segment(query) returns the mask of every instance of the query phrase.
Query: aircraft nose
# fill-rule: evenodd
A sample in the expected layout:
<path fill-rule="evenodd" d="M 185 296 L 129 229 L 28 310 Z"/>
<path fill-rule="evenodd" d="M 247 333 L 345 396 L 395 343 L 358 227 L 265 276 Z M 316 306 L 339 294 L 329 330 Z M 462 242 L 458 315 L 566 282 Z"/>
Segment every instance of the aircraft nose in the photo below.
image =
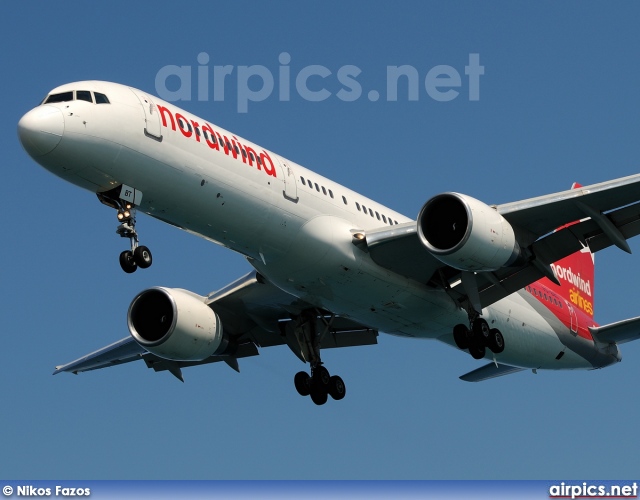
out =
<path fill-rule="evenodd" d="M 33 157 L 42 156 L 52 151 L 59 143 L 62 137 L 64 130 L 64 117 L 62 112 L 55 106 L 41 105 L 27 112 L 20 120 L 18 124 L 18 134 L 21 142 L 25 150 Z"/>

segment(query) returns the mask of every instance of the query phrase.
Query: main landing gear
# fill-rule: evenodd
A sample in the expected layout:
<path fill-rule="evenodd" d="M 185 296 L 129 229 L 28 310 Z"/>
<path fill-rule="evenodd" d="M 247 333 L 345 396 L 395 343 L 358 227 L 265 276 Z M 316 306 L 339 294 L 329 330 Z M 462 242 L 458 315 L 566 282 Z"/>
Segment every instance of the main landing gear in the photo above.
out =
<path fill-rule="evenodd" d="M 135 217 L 135 208 L 130 203 L 123 203 L 118 200 L 118 220 L 121 222 L 116 231 L 122 238 L 129 238 L 131 246 L 131 250 L 126 250 L 121 253 L 119 259 L 120 265 L 124 272 L 128 273 L 132 273 L 136 271 L 138 267 L 145 269 L 151 266 L 152 262 L 152 256 L 150 250 L 145 246 L 139 245 L 138 235 L 135 229 L 136 222 Z"/>
<path fill-rule="evenodd" d="M 329 372 L 322 364 L 320 350 L 323 337 L 330 332 L 335 315 L 329 317 L 316 310 L 305 310 L 286 325 L 285 332 L 287 343 L 292 350 L 302 361 L 310 363 L 311 367 L 310 374 L 303 371 L 297 373 L 294 378 L 294 384 L 297 391 L 301 396 L 309 396 L 316 405 L 324 405 L 330 396 L 335 400 L 342 400 L 346 394 L 345 384 L 341 377 L 335 375 L 331 376 Z"/>
<path fill-rule="evenodd" d="M 340 400 L 344 398 L 346 394 L 346 387 L 341 377 L 336 375 L 331 376 L 326 368 L 321 365 L 311 368 L 311 375 L 302 371 L 297 373 L 294 378 L 294 382 L 296 389 L 301 396 L 310 396 L 313 402 L 317 405 L 321 405 L 326 404 L 329 395 L 335 400 Z"/>
<path fill-rule="evenodd" d="M 462 324 L 456 325 L 453 330 L 453 334 L 454 340 L 458 348 L 462 350 L 468 349 L 471 356 L 475 359 L 481 359 L 485 357 L 487 347 L 496 355 L 504 351 L 505 344 L 504 337 L 498 329 L 490 327 L 485 319 L 477 317 L 471 321 L 470 328 Z"/>

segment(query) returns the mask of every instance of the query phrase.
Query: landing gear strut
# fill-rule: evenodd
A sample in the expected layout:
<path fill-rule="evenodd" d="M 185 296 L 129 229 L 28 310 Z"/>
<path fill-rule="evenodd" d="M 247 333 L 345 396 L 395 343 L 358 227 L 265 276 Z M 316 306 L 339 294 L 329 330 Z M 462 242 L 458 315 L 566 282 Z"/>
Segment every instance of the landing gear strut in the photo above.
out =
<path fill-rule="evenodd" d="M 330 396 L 335 400 L 342 400 L 346 394 L 346 387 L 342 378 L 336 375 L 331 376 L 329 372 L 323 365 L 320 355 L 320 347 L 323 336 L 330 330 L 333 316 L 328 319 L 317 311 L 305 311 L 292 321 L 291 331 L 288 332 L 288 343 L 291 349 L 304 361 L 309 361 L 311 365 L 311 374 L 303 371 L 297 373 L 294 378 L 294 384 L 297 391 L 301 396 L 309 396 L 316 405 L 324 405 Z M 324 328 L 317 328 L 319 320 L 324 324 Z"/>
<path fill-rule="evenodd" d="M 136 220 L 135 219 L 135 210 L 132 205 L 127 203 L 119 208 L 117 216 L 121 223 L 115 232 L 124 238 L 129 238 L 131 246 L 131 250 L 126 250 L 121 253 L 119 259 L 120 265 L 124 272 L 128 273 L 132 273 L 136 271 L 138 267 L 145 269 L 151 266 L 152 262 L 152 256 L 150 250 L 145 246 L 139 245 L 138 235 L 135 229 Z"/>
<path fill-rule="evenodd" d="M 486 354 L 486 348 L 489 348 L 494 354 L 498 354 L 504 351 L 505 344 L 503 336 L 499 330 L 495 328 L 492 329 L 484 319 L 477 317 L 470 322 L 470 328 L 462 324 L 456 325 L 453 330 L 453 334 L 454 340 L 458 348 L 462 350 L 468 349 L 471 356 L 475 359 L 482 359 Z"/>
<path fill-rule="evenodd" d="M 121 253 L 119 257 L 120 265 L 124 272 L 129 273 L 133 273 L 139 267 L 144 269 L 150 267 L 152 263 L 152 256 L 150 250 L 145 246 L 139 245 L 138 235 L 135 228 L 136 224 L 136 212 L 134 203 L 139 205 L 142 198 L 142 193 L 135 189 L 125 185 L 121 185 L 107 192 L 96 193 L 100 202 L 108 206 L 117 210 L 117 218 L 120 223 L 115 232 L 122 237 L 130 239 L 130 250 L 126 250 Z"/>

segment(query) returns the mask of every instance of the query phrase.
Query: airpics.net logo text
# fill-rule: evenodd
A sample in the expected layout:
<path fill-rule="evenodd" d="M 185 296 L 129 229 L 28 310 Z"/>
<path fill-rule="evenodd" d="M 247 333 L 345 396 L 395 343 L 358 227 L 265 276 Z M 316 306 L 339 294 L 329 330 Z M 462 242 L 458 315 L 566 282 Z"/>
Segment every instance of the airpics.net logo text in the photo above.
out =
<path fill-rule="evenodd" d="M 409 101 L 419 101 L 424 94 L 431 100 L 439 102 L 450 102 L 464 95 L 470 101 L 478 101 L 480 97 L 480 77 L 485 74 L 485 67 L 480 64 L 479 53 L 470 53 L 467 60 L 458 65 L 459 69 L 450 65 L 436 65 L 425 70 L 411 65 L 387 65 L 385 73 L 386 81 L 367 90 L 363 89 L 363 70 L 355 65 L 345 65 L 333 70 L 323 65 L 316 64 L 299 67 L 292 63 L 292 56 L 286 52 L 279 53 L 277 70 L 273 71 L 265 65 L 212 65 L 209 54 L 201 51 L 196 58 L 198 65 L 167 65 L 160 68 L 155 77 L 156 94 L 168 102 L 199 100 L 223 102 L 234 97 L 237 101 L 237 112 L 248 113 L 250 103 L 258 103 L 271 98 L 283 102 L 292 100 L 292 94 L 308 102 L 321 102 L 332 98 L 345 102 L 352 102 L 365 98 L 372 102 L 383 100 L 393 102 L 405 99 Z"/>

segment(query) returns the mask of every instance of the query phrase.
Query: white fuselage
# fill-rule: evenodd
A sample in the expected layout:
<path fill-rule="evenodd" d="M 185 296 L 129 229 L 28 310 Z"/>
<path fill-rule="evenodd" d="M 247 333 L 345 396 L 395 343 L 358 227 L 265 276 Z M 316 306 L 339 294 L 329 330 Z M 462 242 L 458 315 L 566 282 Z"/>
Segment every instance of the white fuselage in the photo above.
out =
<path fill-rule="evenodd" d="M 467 316 L 444 291 L 413 281 L 376 265 L 365 251 L 353 244 L 353 234 L 412 220 L 334 182 L 163 101 L 125 86 L 104 82 L 83 82 L 66 85 L 51 92 L 85 88 L 107 94 L 110 104 L 101 105 L 79 100 L 41 105 L 61 109 L 65 129 L 57 147 L 35 159 L 58 176 L 93 192 L 103 192 L 124 183 L 144 193 L 138 210 L 241 253 L 274 285 L 313 304 L 390 334 L 414 337 L 435 338 L 453 345 L 452 327 L 467 320 Z M 501 363 L 528 368 L 594 368 L 594 364 L 564 346 L 543 310 L 518 292 L 484 310 L 482 316 L 505 336 L 505 351 L 493 357 Z M 216 134 L 218 148 L 214 148 L 203 131 Z M 222 148 L 219 138 L 231 145 Z M 160 115 L 153 105 L 164 108 Z"/>

